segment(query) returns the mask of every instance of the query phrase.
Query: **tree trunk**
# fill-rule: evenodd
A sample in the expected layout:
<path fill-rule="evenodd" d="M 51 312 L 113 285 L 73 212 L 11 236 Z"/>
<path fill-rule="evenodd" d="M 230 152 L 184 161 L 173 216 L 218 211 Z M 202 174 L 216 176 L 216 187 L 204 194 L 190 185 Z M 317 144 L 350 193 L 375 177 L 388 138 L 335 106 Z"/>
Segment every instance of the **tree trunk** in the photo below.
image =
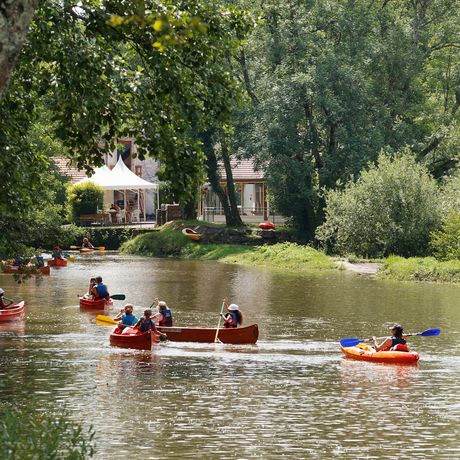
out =
<path fill-rule="evenodd" d="M 0 2 L 0 101 L 4 98 L 16 61 L 25 41 L 27 33 L 35 11 L 37 0 L 4 0 Z"/>
<path fill-rule="evenodd" d="M 197 218 L 197 193 L 194 193 L 193 196 L 183 203 L 182 207 L 183 211 L 183 216 L 185 220 L 196 220 Z"/>

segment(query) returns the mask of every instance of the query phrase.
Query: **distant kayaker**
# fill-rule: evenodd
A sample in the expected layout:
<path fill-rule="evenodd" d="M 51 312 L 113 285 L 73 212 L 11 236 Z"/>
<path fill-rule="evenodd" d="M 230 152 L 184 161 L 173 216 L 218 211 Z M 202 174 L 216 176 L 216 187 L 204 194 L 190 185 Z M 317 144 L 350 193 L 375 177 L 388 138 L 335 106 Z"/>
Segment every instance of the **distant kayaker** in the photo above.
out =
<path fill-rule="evenodd" d="M 138 322 L 137 318 L 133 313 L 134 305 L 130 304 L 126 304 L 120 311 L 114 319 L 116 321 L 118 321 L 118 325 L 119 329 L 123 330 L 125 327 L 129 326 L 133 326 Z"/>
<path fill-rule="evenodd" d="M 396 324 L 391 328 L 392 336 L 386 338 L 379 346 L 377 343 L 377 339 L 374 335 L 373 341 L 376 351 L 386 351 L 390 350 L 403 351 L 408 351 L 407 344 L 403 332 L 403 328 L 400 324 Z"/>
<path fill-rule="evenodd" d="M 172 312 L 168 307 L 166 302 L 164 301 L 159 301 L 158 304 L 158 312 L 155 316 L 158 322 L 158 326 L 167 327 L 172 327 L 173 325 L 173 321 Z"/>
<path fill-rule="evenodd" d="M 63 260 L 64 258 L 62 254 L 62 250 L 59 245 L 55 247 L 54 250 L 52 254 L 52 258 L 55 259 L 59 259 Z"/>
<path fill-rule="evenodd" d="M 239 306 L 235 304 L 226 305 L 228 313 L 222 315 L 224 322 L 224 328 L 235 328 L 243 323 L 243 316 L 239 309 Z"/>
<path fill-rule="evenodd" d="M 0 309 L 4 309 L 11 305 L 12 305 L 13 301 L 11 300 L 6 299 L 4 296 L 4 291 L 1 287 L 0 290 Z"/>
<path fill-rule="evenodd" d="M 90 292 L 94 297 L 96 299 L 104 299 L 108 300 L 110 297 L 107 286 L 103 283 L 102 277 L 99 276 L 95 278 L 96 284 L 92 289 Z"/>
<path fill-rule="evenodd" d="M 162 333 L 156 329 L 155 323 L 154 322 L 151 318 L 152 314 L 152 310 L 147 308 L 144 312 L 144 316 L 139 319 L 134 327 L 138 329 L 140 333 L 144 333 L 150 330 L 158 334 L 162 337 L 167 338 L 166 334 Z"/>
<path fill-rule="evenodd" d="M 82 243 L 81 248 L 94 249 L 94 247 L 90 242 L 88 238 L 83 238 L 83 239 Z"/>

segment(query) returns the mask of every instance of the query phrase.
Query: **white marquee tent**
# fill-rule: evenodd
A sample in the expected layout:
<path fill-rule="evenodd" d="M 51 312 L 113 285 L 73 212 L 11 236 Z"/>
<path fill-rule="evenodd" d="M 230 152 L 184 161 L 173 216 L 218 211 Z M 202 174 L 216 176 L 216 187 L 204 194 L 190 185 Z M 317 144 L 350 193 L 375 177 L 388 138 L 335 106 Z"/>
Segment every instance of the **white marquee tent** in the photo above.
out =
<path fill-rule="evenodd" d="M 159 206 L 159 184 L 154 184 L 143 179 L 132 172 L 124 163 L 121 156 L 112 171 L 105 165 L 100 168 L 97 168 L 91 177 L 82 179 L 79 183 L 90 181 L 98 185 L 106 191 L 122 191 L 124 195 L 124 202 L 126 207 L 126 191 L 137 191 L 137 209 L 141 210 L 141 191 L 142 193 L 142 203 L 144 222 L 146 218 L 145 212 L 146 208 L 146 190 L 156 190 L 156 205 Z"/>

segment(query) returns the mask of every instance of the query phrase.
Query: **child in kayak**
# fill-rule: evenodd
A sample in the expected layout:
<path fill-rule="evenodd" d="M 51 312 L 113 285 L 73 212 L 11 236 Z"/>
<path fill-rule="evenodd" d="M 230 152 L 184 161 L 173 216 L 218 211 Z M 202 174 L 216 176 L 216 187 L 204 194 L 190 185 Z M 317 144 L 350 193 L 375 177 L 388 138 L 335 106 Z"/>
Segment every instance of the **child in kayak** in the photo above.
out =
<path fill-rule="evenodd" d="M 154 322 L 151 318 L 152 314 L 152 310 L 147 308 L 144 312 L 144 316 L 140 318 L 137 322 L 134 327 L 139 330 L 139 333 L 144 333 L 150 330 L 155 333 L 159 335 L 161 340 L 163 337 L 163 340 L 167 338 L 166 334 L 162 333 L 157 330 Z"/>
<path fill-rule="evenodd" d="M 228 313 L 221 315 L 224 320 L 224 328 L 235 328 L 242 324 L 243 320 L 243 316 L 239 309 L 239 305 L 233 304 L 227 305 L 227 302 L 225 305 L 227 309 Z"/>
<path fill-rule="evenodd" d="M 56 246 L 52 254 L 52 258 L 55 259 L 57 259 L 64 260 L 64 258 L 62 252 L 62 248 L 61 250 L 60 246 Z"/>
<path fill-rule="evenodd" d="M 172 311 L 168 308 L 167 303 L 164 301 L 159 301 L 157 302 L 158 306 L 158 312 L 155 316 L 156 321 L 157 319 L 157 324 L 158 326 L 167 327 L 172 327 L 173 325 Z"/>
<path fill-rule="evenodd" d="M 102 277 L 99 276 L 95 278 L 96 284 L 92 289 L 90 292 L 94 297 L 96 299 L 104 299 L 108 300 L 110 297 L 107 286 L 103 283 Z"/>
<path fill-rule="evenodd" d="M 400 324 L 396 324 L 391 328 L 392 336 L 386 338 L 379 346 L 377 343 L 377 339 L 374 335 L 373 341 L 376 351 L 389 351 L 387 350 L 396 351 L 409 351 L 403 332 L 403 328 Z"/>
<path fill-rule="evenodd" d="M 12 300 L 8 300 L 5 298 L 4 297 L 4 291 L 1 287 L 0 289 L 0 309 L 4 309 L 11 305 L 12 305 L 13 301 Z"/>
<path fill-rule="evenodd" d="M 118 327 L 120 330 L 120 332 L 126 327 L 134 326 L 138 321 L 137 318 L 133 313 L 133 309 L 135 307 L 131 304 L 126 304 L 120 311 L 114 319 L 116 321 L 118 321 Z"/>

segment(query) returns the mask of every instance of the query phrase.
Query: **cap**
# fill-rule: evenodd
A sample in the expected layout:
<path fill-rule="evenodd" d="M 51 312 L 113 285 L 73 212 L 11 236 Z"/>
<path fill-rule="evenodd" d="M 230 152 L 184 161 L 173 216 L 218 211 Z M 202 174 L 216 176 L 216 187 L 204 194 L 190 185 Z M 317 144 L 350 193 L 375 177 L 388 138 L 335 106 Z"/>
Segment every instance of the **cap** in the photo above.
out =
<path fill-rule="evenodd" d="M 239 310 L 239 306 L 235 304 L 230 304 L 228 308 L 228 310 L 233 311 Z"/>

